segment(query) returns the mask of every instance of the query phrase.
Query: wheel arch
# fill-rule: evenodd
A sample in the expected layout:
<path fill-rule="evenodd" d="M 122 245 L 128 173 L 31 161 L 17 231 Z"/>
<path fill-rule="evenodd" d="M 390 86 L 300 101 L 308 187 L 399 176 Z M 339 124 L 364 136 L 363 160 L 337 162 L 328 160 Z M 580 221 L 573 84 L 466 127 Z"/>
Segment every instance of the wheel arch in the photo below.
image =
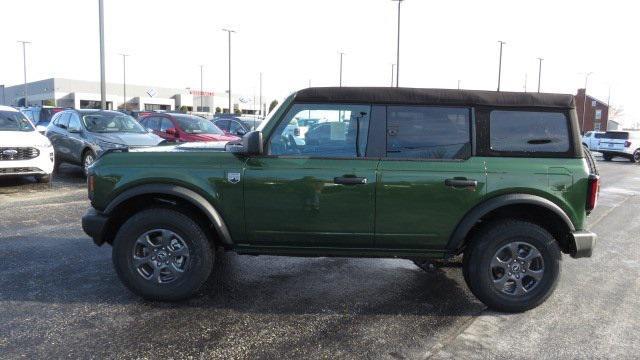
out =
<path fill-rule="evenodd" d="M 190 189 L 181 186 L 170 184 L 142 184 L 126 190 L 111 200 L 102 213 L 106 215 L 117 215 L 123 213 L 124 207 L 128 204 L 136 204 L 132 207 L 138 209 L 147 207 L 155 202 L 159 204 L 163 204 L 182 205 L 182 207 L 187 207 L 201 216 L 201 220 L 205 221 L 212 226 L 219 241 L 225 246 L 232 246 L 233 242 L 228 228 L 221 215 L 212 204 L 201 195 Z"/>
<path fill-rule="evenodd" d="M 481 203 L 469 211 L 458 224 L 449 239 L 446 249 L 449 253 L 456 254 L 462 252 L 472 235 L 486 223 L 492 220 L 503 218 L 511 218 L 534 222 L 549 231 L 559 243 L 563 252 L 570 254 L 573 250 L 569 238 L 575 227 L 567 214 L 556 204 L 550 200 L 537 195 L 527 194 L 507 194 L 491 198 Z"/>

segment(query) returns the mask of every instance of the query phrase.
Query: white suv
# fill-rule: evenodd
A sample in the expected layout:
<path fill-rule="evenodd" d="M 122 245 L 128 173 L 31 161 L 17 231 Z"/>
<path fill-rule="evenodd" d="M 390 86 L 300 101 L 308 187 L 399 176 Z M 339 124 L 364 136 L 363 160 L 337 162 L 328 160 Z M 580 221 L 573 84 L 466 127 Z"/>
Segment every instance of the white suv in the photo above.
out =
<path fill-rule="evenodd" d="M 600 140 L 597 151 L 601 152 L 605 161 L 609 161 L 614 157 L 623 157 L 628 159 L 633 162 L 640 162 L 640 131 L 607 131 Z"/>
<path fill-rule="evenodd" d="M 48 138 L 38 132 L 27 118 L 20 112 L 13 108 L 5 106 L 0 106 L 0 177 L 11 176 L 34 176 L 40 182 L 49 182 L 54 168 L 54 150 L 52 145 Z"/>

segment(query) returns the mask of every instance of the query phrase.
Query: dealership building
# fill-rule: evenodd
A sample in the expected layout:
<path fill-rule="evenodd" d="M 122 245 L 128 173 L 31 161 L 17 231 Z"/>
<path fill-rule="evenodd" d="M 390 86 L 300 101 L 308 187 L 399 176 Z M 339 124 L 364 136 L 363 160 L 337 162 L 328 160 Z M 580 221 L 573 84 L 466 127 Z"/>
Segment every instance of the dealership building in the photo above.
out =
<path fill-rule="evenodd" d="M 229 98 L 227 92 L 202 91 L 198 90 L 158 87 L 154 86 L 126 85 L 126 100 L 124 96 L 123 84 L 106 83 L 106 100 L 108 109 L 124 109 L 136 111 L 167 110 L 179 110 L 204 113 L 214 113 L 217 107 L 224 112 L 229 112 Z M 27 106 L 49 105 L 64 107 L 72 107 L 77 109 L 100 108 L 101 99 L 99 82 L 86 81 L 61 78 L 52 78 L 43 80 L 27 83 Z M 24 84 L 12 86 L 0 86 L 0 104 L 12 106 L 25 106 Z M 259 114 L 259 99 L 255 96 L 245 96 L 241 94 L 232 95 L 232 105 L 234 109 L 238 108 L 244 114 Z"/>

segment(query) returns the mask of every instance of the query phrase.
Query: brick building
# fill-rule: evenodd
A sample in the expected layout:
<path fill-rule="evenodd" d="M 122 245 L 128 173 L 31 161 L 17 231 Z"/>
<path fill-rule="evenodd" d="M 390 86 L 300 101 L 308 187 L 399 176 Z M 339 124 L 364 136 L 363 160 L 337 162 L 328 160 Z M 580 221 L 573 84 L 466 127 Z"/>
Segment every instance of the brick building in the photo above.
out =
<path fill-rule="evenodd" d="M 585 94 L 585 89 L 578 89 L 575 99 L 576 107 L 581 133 L 594 130 L 598 131 L 606 131 L 607 129 L 609 110 L 607 103 Z M 586 99 L 586 107 L 585 104 L 585 97 Z"/>

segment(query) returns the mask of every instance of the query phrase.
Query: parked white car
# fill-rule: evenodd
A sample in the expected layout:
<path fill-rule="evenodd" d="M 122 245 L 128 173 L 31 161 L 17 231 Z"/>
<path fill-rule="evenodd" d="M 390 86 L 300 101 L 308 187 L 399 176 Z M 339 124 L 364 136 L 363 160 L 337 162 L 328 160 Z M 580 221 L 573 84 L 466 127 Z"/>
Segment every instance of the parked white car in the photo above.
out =
<path fill-rule="evenodd" d="M 50 182 L 54 166 L 55 157 L 53 146 L 47 137 L 39 133 L 28 119 L 19 110 L 6 106 L 0 106 L 0 176 L 34 176 L 38 182 Z"/>
<path fill-rule="evenodd" d="M 640 163 L 640 131 L 607 131 L 600 140 L 597 151 L 601 152 L 605 161 L 609 161 L 616 157 L 623 157 L 628 159 L 633 162 Z"/>
<path fill-rule="evenodd" d="M 582 141 L 583 145 L 587 147 L 590 151 L 597 151 L 600 141 L 600 139 L 604 136 L 605 132 L 599 131 L 587 131 L 582 137 Z"/>

